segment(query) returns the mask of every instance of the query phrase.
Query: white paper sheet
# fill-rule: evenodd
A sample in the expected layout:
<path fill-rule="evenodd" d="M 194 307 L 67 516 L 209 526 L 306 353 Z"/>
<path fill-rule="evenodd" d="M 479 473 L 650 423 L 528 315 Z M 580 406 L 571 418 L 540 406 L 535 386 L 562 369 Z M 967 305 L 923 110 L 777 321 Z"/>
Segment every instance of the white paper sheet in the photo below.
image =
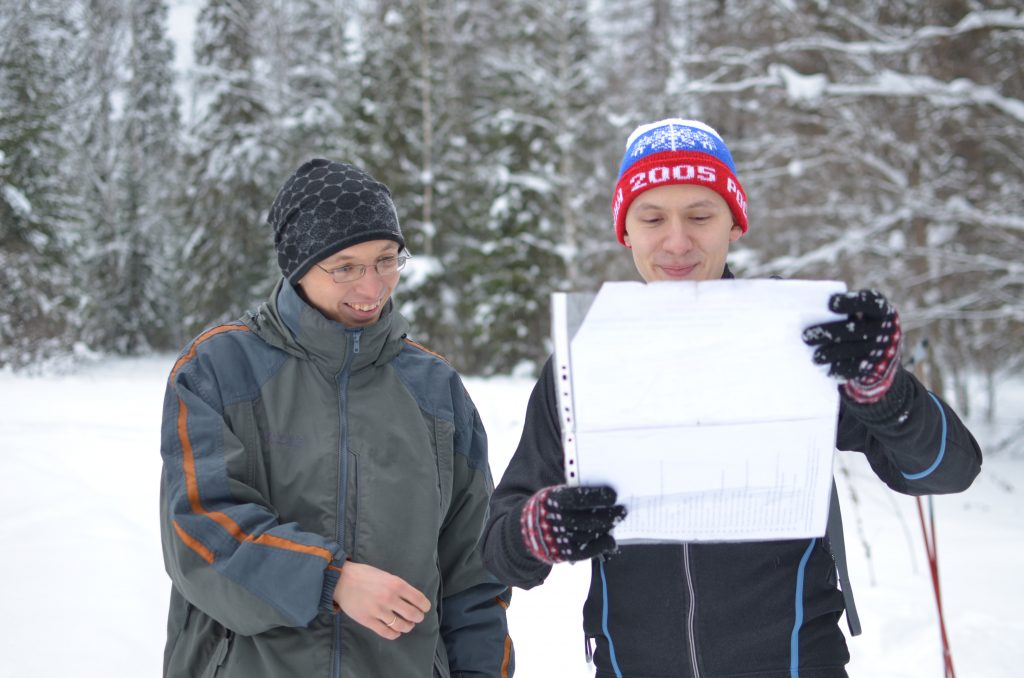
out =
<path fill-rule="evenodd" d="M 832 281 L 725 280 L 704 282 L 605 283 L 575 333 L 566 328 L 565 298 L 553 304 L 556 367 L 565 366 L 560 379 L 568 481 L 573 483 L 613 485 L 630 514 L 614 531 L 618 541 L 730 541 L 813 537 L 825 533 L 831 484 L 838 396 L 835 382 L 811 361 L 812 350 L 799 339 L 807 325 L 839 318 L 826 309 L 828 297 L 846 286 Z"/>

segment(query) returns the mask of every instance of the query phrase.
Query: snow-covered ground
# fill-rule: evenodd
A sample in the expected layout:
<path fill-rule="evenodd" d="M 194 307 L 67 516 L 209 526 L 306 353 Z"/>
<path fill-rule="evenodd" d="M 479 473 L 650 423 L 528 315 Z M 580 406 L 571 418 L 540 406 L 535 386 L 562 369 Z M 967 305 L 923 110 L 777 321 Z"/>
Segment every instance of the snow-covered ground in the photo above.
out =
<path fill-rule="evenodd" d="M 169 582 L 163 570 L 158 530 L 159 428 L 164 381 L 174 358 L 162 357 L 103 361 L 68 376 L 0 375 L 0 678 L 51 676 L 148 678 L 160 675 Z M 993 426 L 969 422 L 988 454 L 980 477 L 967 493 L 935 499 L 943 603 L 956 671 L 961 678 L 1018 677 L 1024 664 L 1024 587 L 1018 572 L 1024 563 L 1024 525 L 1019 518 L 1024 478 L 1024 382 L 1002 387 L 999 420 Z M 914 678 L 943 676 L 935 602 L 914 499 L 890 493 L 872 474 L 859 455 L 845 454 L 838 463 L 852 576 L 865 634 L 851 640 L 851 676 Z M 521 678 L 573 678 L 593 675 L 584 660 L 580 620 L 589 567 L 560 565 L 542 588 L 515 592 L 509 615 Z M 532 382 L 520 378 L 467 379 L 489 432 L 492 470 L 498 479 L 518 440 L 523 412 Z"/>

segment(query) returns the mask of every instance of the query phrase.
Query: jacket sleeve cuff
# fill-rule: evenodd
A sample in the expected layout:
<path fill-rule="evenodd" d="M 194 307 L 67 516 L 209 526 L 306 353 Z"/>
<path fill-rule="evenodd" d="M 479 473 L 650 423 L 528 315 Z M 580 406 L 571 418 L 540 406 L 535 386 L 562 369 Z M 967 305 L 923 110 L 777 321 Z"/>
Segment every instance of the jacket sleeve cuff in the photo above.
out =
<path fill-rule="evenodd" d="M 897 425 L 903 422 L 908 415 L 913 404 L 914 396 L 914 378 L 902 367 L 897 370 L 892 385 L 883 397 L 875 403 L 865 404 L 858 403 L 847 395 L 844 389 L 840 389 L 842 401 L 845 411 L 866 425 L 871 426 Z"/>
<path fill-rule="evenodd" d="M 328 565 L 324 574 L 324 582 L 320 600 L 320 609 L 331 612 L 339 611 L 334 602 L 334 592 L 338 582 L 344 561 L 342 560 L 336 560 Z"/>
<path fill-rule="evenodd" d="M 536 569 L 543 563 L 532 556 L 523 540 L 521 526 L 521 517 L 525 502 L 506 515 L 502 526 L 504 550 L 513 568 L 518 571 L 531 571 Z"/>

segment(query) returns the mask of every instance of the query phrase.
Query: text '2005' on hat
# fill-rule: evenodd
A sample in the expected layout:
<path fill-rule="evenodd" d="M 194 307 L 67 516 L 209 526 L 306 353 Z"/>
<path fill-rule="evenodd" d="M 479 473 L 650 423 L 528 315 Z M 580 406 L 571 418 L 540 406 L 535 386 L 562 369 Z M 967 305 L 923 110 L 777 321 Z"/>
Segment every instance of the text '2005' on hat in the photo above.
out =
<path fill-rule="evenodd" d="M 617 240 L 624 245 L 626 214 L 632 201 L 644 191 L 665 185 L 680 184 L 702 185 L 719 193 L 727 203 L 735 221 L 745 234 L 748 228 L 746 195 L 736 176 L 736 169 L 730 152 L 721 136 L 711 127 L 699 121 L 670 118 L 638 127 L 629 136 L 614 193 L 612 206 Z"/>

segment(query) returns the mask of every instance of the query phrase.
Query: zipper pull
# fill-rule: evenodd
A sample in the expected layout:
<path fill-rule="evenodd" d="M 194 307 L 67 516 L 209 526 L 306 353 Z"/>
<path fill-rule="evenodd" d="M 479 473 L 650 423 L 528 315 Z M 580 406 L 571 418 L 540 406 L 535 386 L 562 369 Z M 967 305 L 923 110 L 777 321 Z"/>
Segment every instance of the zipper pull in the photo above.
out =
<path fill-rule="evenodd" d="M 592 638 L 587 636 L 584 637 L 585 654 L 585 658 L 588 665 L 593 663 L 594 649 L 592 645 Z"/>
<path fill-rule="evenodd" d="M 360 351 L 360 346 L 361 330 L 354 333 L 353 338 L 354 339 L 353 344 L 353 353 L 357 355 Z"/>
<path fill-rule="evenodd" d="M 216 667 L 222 666 L 227 656 L 233 636 L 232 632 L 228 631 L 226 635 L 222 639 L 216 651 L 215 662 Z"/>

